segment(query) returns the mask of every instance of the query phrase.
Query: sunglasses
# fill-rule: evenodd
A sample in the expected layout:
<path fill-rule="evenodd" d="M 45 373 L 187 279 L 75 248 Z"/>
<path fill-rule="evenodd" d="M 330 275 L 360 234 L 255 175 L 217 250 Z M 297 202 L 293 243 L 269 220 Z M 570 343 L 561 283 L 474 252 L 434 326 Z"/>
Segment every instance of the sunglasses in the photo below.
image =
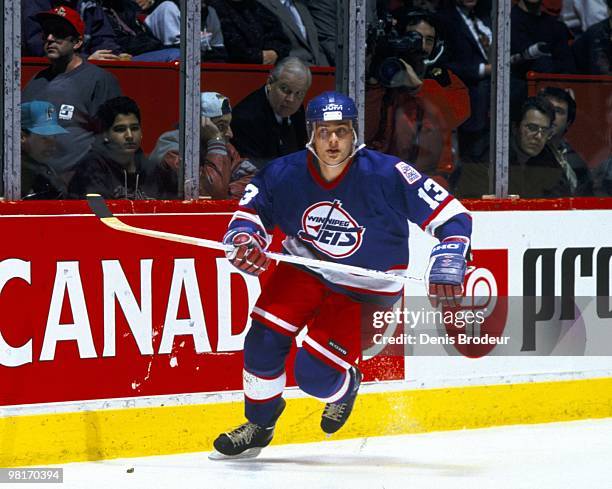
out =
<path fill-rule="evenodd" d="M 55 40 L 65 40 L 73 38 L 78 38 L 79 36 L 72 27 L 63 22 L 47 22 L 42 27 L 42 35 L 44 40 L 51 34 Z"/>

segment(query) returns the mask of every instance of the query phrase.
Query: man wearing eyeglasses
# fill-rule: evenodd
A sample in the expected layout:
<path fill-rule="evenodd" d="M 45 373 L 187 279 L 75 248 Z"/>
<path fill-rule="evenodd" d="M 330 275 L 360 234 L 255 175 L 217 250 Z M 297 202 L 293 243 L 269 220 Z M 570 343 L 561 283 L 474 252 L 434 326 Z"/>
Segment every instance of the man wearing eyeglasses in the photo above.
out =
<path fill-rule="evenodd" d="M 57 154 L 48 163 L 59 173 L 70 176 L 77 162 L 89 151 L 94 139 L 93 117 L 102 103 L 111 98 L 121 95 L 120 87 L 115 77 L 108 72 L 83 60 L 78 54 L 83 45 L 85 26 L 79 14 L 68 7 L 62 6 L 38 14 L 34 17 L 41 25 L 43 35 L 44 51 L 51 65 L 39 73 L 27 84 L 22 95 L 23 101 L 41 100 L 51 102 L 57 111 L 59 124 L 69 133 L 56 136 Z"/>
<path fill-rule="evenodd" d="M 265 85 L 249 95 L 234 107 L 231 127 L 234 135 L 232 142 L 242 156 L 248 158 L 260 169 L 269 161 L 302 149 L 307 141 L 305 114 L 302 103 L 311 83 L 312 77 L 309 69 L 298 57 L 286 57 L 273 68 Z"/>
<path fill-rule="evenodd" d="M 558 164 L 545 157 L 543 153 L 547 143 L 553 135 L 554 128 L 555 112 L 554 106 L 543 96 L 527 98 L 514 118 L 510 151 L 509 186 L 509 194 L 516 194 L 523 198 L 555 197 L 553 189 L 557 186 L 561 175 Z"/>

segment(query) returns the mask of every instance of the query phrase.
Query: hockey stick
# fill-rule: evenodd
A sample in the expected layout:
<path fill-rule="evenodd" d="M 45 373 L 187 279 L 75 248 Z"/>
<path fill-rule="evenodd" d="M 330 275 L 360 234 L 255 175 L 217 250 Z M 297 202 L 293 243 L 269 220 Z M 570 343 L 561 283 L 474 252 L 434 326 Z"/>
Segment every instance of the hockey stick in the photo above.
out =
<path fill-rule="evenodd" d="M 87 200 L 90 208 L 95 215 L 107 226 L 118 231 L 175 242 L 196 246 L 224 251 L 232 251 L 234 247 L 217 241 L 137 227 L 126 224 L 113 215 L 100 195 L 96 194 L 87 194 Z M 363 276 L 386 280 L 400 283 L 404 283 L 409 280 L 423 282 L 423 279 L 415 277 L 408 277 L 350 265 L 313 259 L 305 257 L 269 252 L 265 252 L 269 258 L 278 262 L 286 262 L 313 268 L 332 270 Z"/>

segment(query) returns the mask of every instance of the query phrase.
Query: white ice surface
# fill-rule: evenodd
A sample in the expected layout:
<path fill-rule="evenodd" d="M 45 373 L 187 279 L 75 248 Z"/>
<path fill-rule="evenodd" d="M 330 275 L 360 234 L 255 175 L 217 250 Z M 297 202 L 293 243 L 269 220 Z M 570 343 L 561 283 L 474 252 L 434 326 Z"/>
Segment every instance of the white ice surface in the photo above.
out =
<path fill-rule="evenodd" d="M 325 489 L 329 488 L 408 489 L 569 489 L 612 489 L 612 418 L 606 419 L 421 434 L 334 441 L 267 447 L 257 459 L 236 461 L 209 461 L 206 453 L 200 453 L 83 463 L 64 464 L 64 484 L 42 486 L 83 489 L 132 488 L 155 489 L 162 488 L 243 489 Z M 27 487 L 20 483 L 17 488 Z"/>

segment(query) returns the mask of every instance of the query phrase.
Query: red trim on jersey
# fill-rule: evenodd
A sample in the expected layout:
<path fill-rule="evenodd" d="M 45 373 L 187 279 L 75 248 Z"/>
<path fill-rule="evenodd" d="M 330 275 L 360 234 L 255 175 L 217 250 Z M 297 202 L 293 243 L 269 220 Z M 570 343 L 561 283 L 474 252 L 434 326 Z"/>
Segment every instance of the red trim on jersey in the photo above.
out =
<path fill-rule="evenodd" d="M 328 182 L 321 176 L 313 160 L 313 156 L 311 152 L 307 152 L 307 163 L 309 171 L 316 183 L 325 189 L 328 190 L 334 189 L 342 180 L 352 165 L 353 162 L 353 158 L 350 158 L 342 172 L 334 179 Z"/>
<path fill-rule="evenodd" d="M 245 400 L 246 400 L 251 403 L 258 404 L 269 402 L 273 400 L 282 396 L 282 391 L 281 393 L 266 399 L 252 399 L 245 394 L 244 393 Z"/>
<path fill-rule="evenodd" d="M 286 336 L 293 337 L 297 334 L 286 329 L 265 318 L 256 312 L 251 312 L 251 318 L 261 323 L 265 326 L 268 327 L 276 332 L 280 333 Z"/>
<path fill-rule="evenodd" d="M 428 226 L 430 222 L 434 220 L 437 215 L 455 198 L 453 196 L 449 195 L 432 213 L 420 226 L 423 230 Z"/>

